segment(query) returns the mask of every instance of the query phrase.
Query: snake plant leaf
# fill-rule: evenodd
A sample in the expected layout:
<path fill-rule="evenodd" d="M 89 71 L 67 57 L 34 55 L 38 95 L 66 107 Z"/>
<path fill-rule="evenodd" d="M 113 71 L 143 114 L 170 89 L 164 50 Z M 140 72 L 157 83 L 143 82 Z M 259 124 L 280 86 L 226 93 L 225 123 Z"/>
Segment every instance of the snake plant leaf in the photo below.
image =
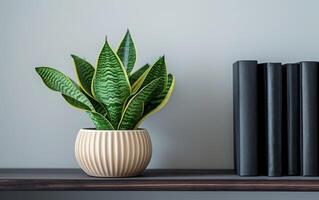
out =
<path fill-rule="evenodd" d="M 137 121 L 143 116 L 144 104 L 143 102 L 135 101 L 133 103 L 132 101 L 130 108 L 131 112 L 126 111 L 124 115 L 123 114 L 123 119 L 119 125 L 118 130 L 132 130 L 134 127 Z"/>
<path fill-rule="evenodd" d="M 132 74 L 129 78 L 130 84 L 132 85 L 144 74 L 146 70 L 148 70 L 150 66 L 148 65 L 150 64 L 146 64 Z"/>
<path fill-rule="evenodd" d="M 107 110 L 105 106 L 99 102 L 97 101 L 93 98 L 88 95 L 87 96 L 88 98 L 95 109 L 95 111 L 101 114 L 108 119 L 109 119 L 109 115 Z"/>
<path fill-rule="evenodd" d="M 90 111 L 90 108 L 84 104 L 80 102 L 73 98 L 63 94 L 61 94 L 68 104 L 78 109 L 86 111 Z M 71 79 L 70 79 L 77 88 L 89 99 L 91 103 L 92 103 L 89 96 L 85 93 L 83 93 L 83 89 L 74 81 Z M 94 108 L 95 108 L 93 104 L 92 104 Z"/>
<path fill-rule="evenodd" d="M 158 85 L 162 80 L 164 78 L 157 78 L 144 87 L 136 94 L 131 98 L 127 104 L 127 105 L 124 110 L 123 113 L 121 120 L 119 124 L 118 129 L 123 130 L 128 130 L 133 129 L 135 125 L 138 121 L 140 118 L 143 111 L 143 106 L 145 102 L 149 101 L 151 97 L 153 92 L 157 89 Z"/>
<path fill-rule="evenodd" d="M 89 100 L 93 106 L 96 112 L 97 112 L 103 115 L 104 116 L 108 116 L 108 113 L 106 108 L 100 103 L 88 95 L 89 94 L 84 93 Z M 80 102 L 75 99 L 72 98 L 66 95 L 62 94 L 63 98 L 72 106 L 78 109 L 86 111 L 90 111 L 90 107 L 89 109 L 87 106 Z M 78 85 L 74 82 L 75 85 L 82 91 L 83 91 Z"/>
<path fill-rule="evenodd" d="M 164 91 L 159 95 L 151 100 L 150 103 L 156 104 L 155 103 L 157 102 L 161 103 L 162 101 L 167 95 L 169 92 L 171 95 L 170 90 L 173 90 L 175 85 L 175 78 L 172 74 L 168 74 L 168 82 L 166 87 Z"/>
<path fill-rule="evenodd" d="M 119 122 L 125 101 L 129 96 L 131 92 L 131 88 L 127 74 L 123 65 L 119 58 L 113 51 L 106 40 L 98 59 L 97 67 L 95 71 L 92 83 L 92 93 L 95 98 L 100 102 L 104 104 L 109 112 L 110 120 L 113 126 L 116 127 Z"/>
<path fill-rule="evenodd" d="M 84 110 L 88 113 L 90 118 L 94 124 L 97 130 L 114 130 L 114 129 L 110 122 L 99 112 L 102 112 L 97 110 L 96 108 L 97 112 L 92 111 L 91 112 L 89 108 L 80 102 L 66 95 L 62 94 L 62 95 L 67 102 L 72 106 L 81 110 Z M 102 111 L 105 112 L 105 110 Z"/>
<path fill-rule="evenodd" d="M 75 55 L 71 55 L 74 61 L 75 69 L 79 82 L 79 83 L 81 87 L 86 93 L 92 97 L 93 96 L 91 90 L 91 85 L 95 70 L 93 66 L 90 63 L 83 59 Z"/>
<path fill-rule="evenodd" d="M 147 68 L 146 71 L 136 80 L 132 86 L 132 92 L 133 94 L 137 92 L 141 87 L 143 83 L 151 68 L 149 66 L 148 70 Z"/>
<path fill-rule="evenodd" d="M 97 101 L 92 97 L 83 91 L 83 90 L 75 81 L 71 79 L 71 80 L 76 87 L 87 97 L 93 106 L 96 112 L 97 112 L 103 115 L 104 116 L 108 116 L 108 114 L 107 110 L 104 105 Z M 69 104 L 73 105 L 71 104 L 72 102 L 74 107 L 79 106 L 80 106 L 79 103 L 73 101 L 76 101 L 71 99 L 69 99 L 68 96 L 66 100 Z M 80 108 L 81 110 L 81 107 L 77 107 Z"/>
<path fill-rule="evenodd" d="M 81 110 L 88 111 L 90 111 L 90 108 L 84 104 L 80 102 L 73 98 L 66 95 L 62 94 L 63 97 L 70 106 L 71 104 L 71 106 Z"/>
<path fill-rule="evenodd" d="M 93 106 L 89 100 L 77 87 L 72 81 L 69 77 L 66 76 L 61 72 L 55 69 L 48 67 L 37 67 L 35 71 L 39 74 L 46 86 L 55 91 L 61 92 L 61 93 L 74 99 L 88 107 L 89 109 L 94 111 L 94 107 Z"/>
<path fill-rule="evenodd" d="M 114 130 L 114 128 L 110 122 L 102 115 L 96 112 L 88 111 L 89 116 L 94 124 L 97 130 Z"/>
<path fill-rule="evenodd" d="M 128 75 L 129 74 L 130 74 L 133 68 L 136 61 L 136 51 L 134 43 L 130 34 L 129 30 L 127 30 L 127 31 L 117 50 L 117 54 L 126 69 Z"/>
<path fill-rule="evenodd" d="M 134 128 L 135 129 L 137 129 L 146 118 L 155 113 L 161 110 L 167 103 L 174 89 L 175 85 L 175 77 L 171 74 L 169 74 L 168 77 L 168 83 L 166 88 L 164 92 L 162 93 L 157 97 L 146 105 L 144 109 L 144 115 L 139 121 Z"/>
<path fill-rule="evenodd" d="M 141 86 L 141 88 L 142 88 L 148 84 L 153 80 L 157 78 L 163 78 L 160 80 L 162 80 L 159 84 L 158 88 L 154 91 L 152 95 L 155 97 L 162 93 L 166 87 L 168 78 L 167 71 L 167 69 L 164 56 L 163 56 L 159 58 L 150 69 L 145 78 Z"/>

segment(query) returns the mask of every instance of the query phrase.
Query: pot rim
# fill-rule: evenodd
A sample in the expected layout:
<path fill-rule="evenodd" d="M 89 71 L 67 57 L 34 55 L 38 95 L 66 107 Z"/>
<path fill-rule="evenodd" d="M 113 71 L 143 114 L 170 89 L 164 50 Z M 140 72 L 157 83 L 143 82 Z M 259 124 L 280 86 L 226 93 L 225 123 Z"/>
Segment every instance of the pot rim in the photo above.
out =
<path fill-rule="evenodd" d="M 134 129 L 130 130 L 96 130 L 96 128 L 81 128 L 80 131 L 87 131 L 102 132 L 120 132 L 127 131 L 127 132 L 139 130 L 137 131 L 147 131 L 147 129 L 143 128 Z"/>

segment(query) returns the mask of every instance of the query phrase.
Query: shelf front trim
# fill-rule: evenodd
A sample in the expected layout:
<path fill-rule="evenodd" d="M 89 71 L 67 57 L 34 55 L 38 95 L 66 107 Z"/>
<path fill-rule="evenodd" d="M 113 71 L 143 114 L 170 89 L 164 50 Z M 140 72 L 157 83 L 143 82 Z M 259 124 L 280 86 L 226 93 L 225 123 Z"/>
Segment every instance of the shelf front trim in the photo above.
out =
<path fill-rule="evenodd" d="M 319 177 L 239 177 L 235 175 L 232 170 L 190 170 L 154 169 L 146 170 L 142 176 L 130 178 L 100 178 L 88 177 L 81 171 L 77 169 L 34 169 L 30 170 L 22 169 L 0 169 L 0 191 L 319 191 Z"/>

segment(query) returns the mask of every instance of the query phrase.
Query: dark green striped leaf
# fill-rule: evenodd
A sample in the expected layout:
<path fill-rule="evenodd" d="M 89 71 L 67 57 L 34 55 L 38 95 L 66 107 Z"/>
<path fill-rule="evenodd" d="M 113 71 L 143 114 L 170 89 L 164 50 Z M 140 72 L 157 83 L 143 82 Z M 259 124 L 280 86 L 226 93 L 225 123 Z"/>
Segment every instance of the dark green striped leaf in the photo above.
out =
<path fill-rule="evenodd" d="M 126 68 L 127 74 L 130 74 L 133 68 L 136 61 L 136 53 L 135 46 L 130 34 L 129 30 L 128 29 L 122 41 L 121 42 L 117 51 L 117 54 L 122 62 L 125 68 Z"/>
<path fill-rule="evenodd" d="M 173 75 L 172 74 L 168 74 L 168 80 L 167 85 L 165 89 L 162 93 L 151 100 L 150 103 L 154 103 L 153 104 L 157 102 L 161 102 L 167 95 L 172 88 L 173 90 L 173 88 L 175 84 L 175 79 Z"/>
<path fill-rule="evenodd" d="M 108 118 L 109 117 L 108 114 L 107 110 L 104 105 L 99 102 L 93 98 L 83 91 L 83 90 L 76 82 L 71 79 L 71 80 L 76 87 L 87 97 L 93 106 L 96 112 L 97 112 Z M 81 108 L 80 102 L 73 102 L 77 100 L 67 98 L 69 99 L 66 99 L 67 102 L 75 107 L 82 109 L 83 109 L 83 105 Z M 86 110 L 85 108 L 84 110 Z"/>
<path fill-rule="evenodd" d="M 36 70 L 37 72 L 41 77 L 44 83 L 51 89 L 55 91 L 61 92 L 63 94 L 74 99 L 83 104 L 92 110 L 94 110 L 94 108 L 87 97 L 82 93 L 72 81 L 69 77 L 65 76 L 64 74 L 57 70 L 49 67 L 37 67 Z"/>
<path fill-rule="evenodd" d="M 132 74 L 129 78 L 130 84 L 133 85 L 141 76 L 145 71 L 149 69 L 150 65 L 149 67 L 149 64 L 145 64 L 145 65 Z"/>
<path fill-rule="evenodd" d="M 93 98 L 88 95 L 87 96 L 88 98 L 95 109 L 96 111 L 97 112 L 101 114 L 109 119 L 108 113 L 106 107 L 104 105 L 97 101 Z"/>
<path fill-rule="evenodd" d="M 163 78 L 157 78 L 144 87 L 136 94 L 130 99 L 124 111 L 118 128 L 121 130 L 128 130 L 133 129 L 135 125 L 138 121 L 140 119 L 143 108 L 144 103 L 150 100 L 152 93 L 157 89 L 158 85 L 162 80 L 161 79 Z"/>
<path fill-rule="evenodd" d="M 81 87 L 88 95 L 93 96 L 91 90 L 91 85 L 95 70 L 93 66 L 85 60 L 75 55 L 71 55 L 72 59 L 73 58 L 75 66 L 77 76 Z"/>
<path fill-rule="evenodd" d="M 171 74 L 169 74 L 168 77 L 168 83 L 166 89 L 160 95 L 153 99 L 144 106 L 144 114 L 143 116 L 136 125 L 135 128 L 135 129 L 139 127 L 144 120 L 151 115 L 161 110 L 167 103 L 174 89 L 175 85 L 175 77 Z"/>
<path fill-rule="evenodd" d="M 97 130 L 112 130 L 114 129 L 110 122 L 109 122 L 107 118 L 103 117 L 106 115 L 106 111 L 104 107 L 103 109 L 100 104 L 96 101 L 94 99 L 90 98 L 90 100 L 95 108 L 95 109 L 97 112 L 92 111 L 91 112 L 89 108 L 80 102 L 72 98 L 62 94 L 62 95 L 67 102 L 74 107 L 80 109 L 80 110 L 84 110 L 88 113 L 90 118 L 94 124 Z"/>
<path fill-rule="evenodd" d="M 162 56 L 156 61 L 149 71 L 144 80 L 141 87 L 142 88 L 148 84 L 153 80 L 157 78 L 162 78 L 161 80 L 163 81 L 159 82 L 158 88 L 153 92 L 152 96 L 154 97 L 162 93 L 166 87 L 167 83 L 167 70 L 164 56 Z"/>
<path fill-rule="evenodd" d="M 66 95 L 62 94 L 63 98 L 72 106 L 81 110 L 90 111 L 90 108 L 84 104 L 80 102 L 73 98 Z"/>
<path fill-rule="evenodd" d="M 106 40 L 104 45 L 99 57 L 96 70 L 93 79 L 92 84 L 92 88 L 93 96 L 100 102 L 106 105 L 107 109 L 109 113 L 111 123 L 116 128 L 120 119 L 124 104 L 126 100 L 129 96 L 131 92 L 131 88 L 129 82 L 128 77 L 124 68 L 121 62 L 118 57 L 113 51 Z"/>
<path fill-rule="evenodd" d="M 90 111 L 88 107 L 72 98 L 62 94 L 62 95 L 67 102 L 74 107 L 80 109 L 80 110 L 84 110 L 88 113 L 90 118 L 95 126 L 97 130 L 114 130 L 114 129 L 110 122 L 100 113 L 94 112 L 95 111 Z"/>
<path fill-rule="evenodd" d="M 145 71 L 144 72 L 137 80 L 136 80 L 132 86 L 132 92 L 133 94 L 137 92 L 141 87 L 143 83 L 151 68 L 150 67 Z"/>
<path fill-rule="evenodd" d="M 110 122 L 102 115 L 98 113 L 94 112 L 86 112 L 90 115 L 89 116 L 94 124 L 97 130 L 114 130 L 114 128 Z"/>
<path fill-rule="evenodd" d="M 95 109 L 95 111 L 103 115 L 104 116 L 108 116 L 108 114 L 107 110 L 104 105 L 99 102 L 89 95 L 83 91 L 83 89 L 75 82 L 71 79 L 71 80 L 76 87 L 87 97 Z"/>

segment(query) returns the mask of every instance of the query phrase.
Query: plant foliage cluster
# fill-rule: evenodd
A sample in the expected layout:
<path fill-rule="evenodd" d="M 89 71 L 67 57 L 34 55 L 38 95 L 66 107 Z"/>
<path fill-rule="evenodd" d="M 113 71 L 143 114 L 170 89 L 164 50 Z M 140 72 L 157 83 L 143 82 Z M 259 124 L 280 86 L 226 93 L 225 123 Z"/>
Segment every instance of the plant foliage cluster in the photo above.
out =
<path fill-rule="evenodd" d="M 76 74 L 78 78 L 78 83 L 58 70 L 45 66 L 36 68 L 36 72 L 39 74 L 46 86 L 55 91 L 60 92 L 64 99 L 71 105 L 88 113 L 97 130 L 128 130 L 137 129 L 145 118 L 158 111 L 165 106 L 174 89 L 175 79 L 172 74 L 168 74 L 164 56 L 160 57 L 151 67 L 148 63 L 132 73 L 136 60 L 136 51 L 134 43 L 128 30 L 115 53 L 106 40 L 98 58 L 96 68 L 84 59 L 75 55 L 71 55 L 74 61 Z"/>

